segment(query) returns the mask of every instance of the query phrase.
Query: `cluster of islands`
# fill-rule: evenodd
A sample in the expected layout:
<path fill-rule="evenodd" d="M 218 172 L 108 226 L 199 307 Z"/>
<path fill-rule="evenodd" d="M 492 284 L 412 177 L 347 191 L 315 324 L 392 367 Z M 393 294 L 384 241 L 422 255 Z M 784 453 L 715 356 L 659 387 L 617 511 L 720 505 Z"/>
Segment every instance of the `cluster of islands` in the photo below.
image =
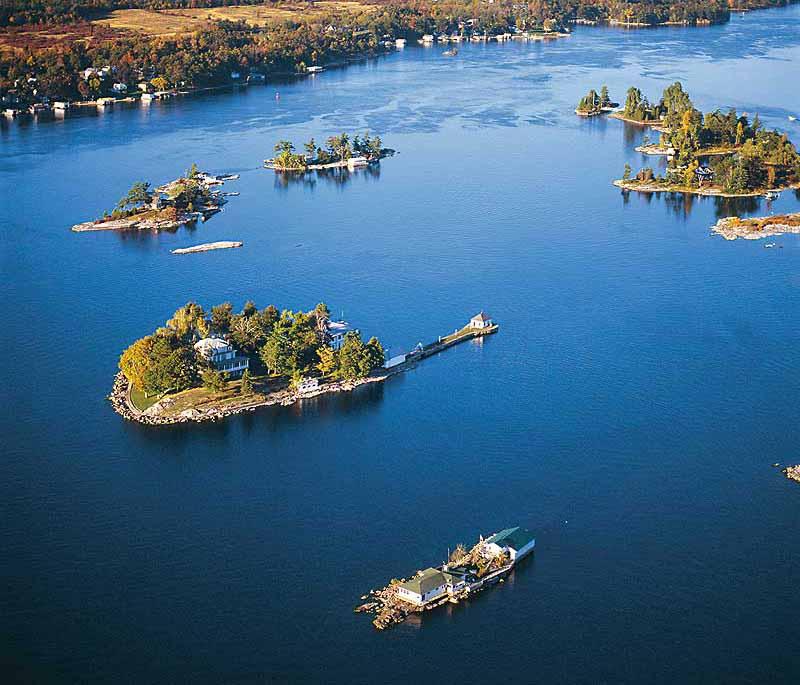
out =
<path fill-rule="evenodd" d="M 633 124 L 650 127 L 661 135 L 652 143 L 647 135 L 643 144 L 635 149 L 641 153 L 667 157 L 667 166 L 663 175 L 657 174 L 652 167 L 644 167 L 636 173 L 626 164 L 622 178 L 612 183 L 626 191 L 649 192 L 675 192 L 724 197 L 751 197 L 764 196 L 774 200 L 782 190 L 800 187 L 800 154 L 784 132 L 764 129 L 757 114 L 750 120 L 746 114 L 739 115 L 733 108 L 724 113 L 718 109 L 705 114 L 696 108 L 679 81 L 666 87 L 658 103 L 653 103 L 636 87 L 629 88 L 623 109 L 619 109 L 611 102 L 605 86 L 599 95 L 593 90 L 579 102 L 576 112 L 581 116 L 594 116 L 608 112 L 610 116 Z"/>

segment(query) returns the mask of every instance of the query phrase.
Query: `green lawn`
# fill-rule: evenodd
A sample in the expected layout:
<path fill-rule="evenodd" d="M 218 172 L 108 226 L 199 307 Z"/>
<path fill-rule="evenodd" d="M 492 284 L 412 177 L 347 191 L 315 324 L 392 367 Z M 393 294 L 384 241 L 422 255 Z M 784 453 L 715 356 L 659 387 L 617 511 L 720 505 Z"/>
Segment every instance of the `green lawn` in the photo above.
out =
<path fill-rule="evenodd" d="M 130 395 L 133 405 L 140 411 L 144 411 L 154 404 L 160 399 L 160 395 L 154 395 L 147 398 L 144 393 L 132 387 Z"/>

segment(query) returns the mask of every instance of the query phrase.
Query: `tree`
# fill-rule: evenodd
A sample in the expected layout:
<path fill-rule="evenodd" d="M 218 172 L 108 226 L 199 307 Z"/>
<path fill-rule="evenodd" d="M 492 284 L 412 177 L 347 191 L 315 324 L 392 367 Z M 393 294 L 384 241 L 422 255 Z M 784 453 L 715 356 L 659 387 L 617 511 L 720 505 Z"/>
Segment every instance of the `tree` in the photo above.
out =
<path fill-rule="evenodd" d="M 629 180 L 631 176 L 632 170 L 629 164 L 627 162 L 624 167 L 623 180 L 625 181 Z"/>
<path fill-rule="evenodd" d="M 316 143 L 313 137 L 303 146 L 309 159 L 313 159 L 316 155 L 316 150 L 317 148 Z"/>
<path fill-rule="evenodd" d="M 231 303 L 228 302 L 212 307 L 211 314 L 211 326 L 214 331 L 221 333 L 226 333 L 229 331 L 232 320 L 232 314 L 233 308 Z"/>
<path fill-rule="evenodd" d="M 136 341 L 127 348 L 122 354 L 120 358 L 119 367 L 122 372 L 130 383 L 139 390 L 144 390 L 145 381 L 146 375 L 152 365 L 151 357 L 150 357 L 153 344 L 153 336 L 147 336 Z"/>
<path fill-rule="evenodd" d="M 189 179 L 196 179 L 199 173 L 199 170 L 196 163 L 192 163 L 191 167 L 187 172 L 186 177 Z"/>
<path fill-rule="evenodd" d="M 327 345 L 320 347 L 317 351 L 317 353 L 319 360 L 317 367 L 322 374 L 327 376 L 334 375 L 338 369 L 338 356 L 336 350 Z"/>
<path fill-rule="evenodd" d="M 605 107 L 610 105 L 611 102 L 608 89 L 606 85 L 601 86 L 600 96 L 601 106 Z"/>
<path fill-rule="evenodd" d="M 152 200 L 153 195 L 150 189 L 150 183 L 141 181 L 133 184 L 127 194 L 121 199 L 117 205 L 117 209 L 121 210 L 125 210 L 129 209 L 134 210 L 140 209 L 144 205 L 149 204 Z"/>
<path fill-rule="evenodd" d="M 209 326 L 208 322 L 205 318 L 205 312 L 201 306 L 193 302 L 190 302 L 185 305 L 176 311 L 172 318 L 166 322 L 166 326 L 173 331 L 180 339 L 188 339 L 196 337 L 203 338 L 209 334 Z"/>
<path fill-rule="evenodd" d="M 151 85 L 155 88 L 156 91 L 163 91 L 167 90 L 169 84 L 165 78 L 160 76 L 154 78 L 150 80 Z"/>
<path fill-rule="evenodd" d="M 227 380 L 224 374 L 212 369 L 206 369 L 202 374 L 202 381 L 204 386 L 211 391 L 218 393 L 224 391 L 227 386 Z"/>
<path fill-rule="evenodd" d="M 253 389 L 252 384 L 250 373 L 249 369 L 245 369 L 241 379 L 240 394 L 244 395 L 251 394 Z"/>

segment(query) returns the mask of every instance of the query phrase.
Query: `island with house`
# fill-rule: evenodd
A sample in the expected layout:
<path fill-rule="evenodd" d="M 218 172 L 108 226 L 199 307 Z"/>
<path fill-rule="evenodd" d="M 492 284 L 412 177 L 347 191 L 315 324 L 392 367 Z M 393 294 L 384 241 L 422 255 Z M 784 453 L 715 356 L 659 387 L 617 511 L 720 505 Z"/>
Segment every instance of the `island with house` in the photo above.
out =
<path fill-rule="evenodd" d="M 536 546 L 533 532 L 518 526 L 505 529 L 485 538 L 481 536 L 476 544 L 469 550 L 459 544 L 450 554 L 446 563 L 418 571 L 408 579 L 394 579 L 384 588 L 373 590 L 361 597 L 363 603 L 355 608 L 355 612 L 376 615 L 372 623 L 379 631 L 401 623 L 410 615 L 433 609 L 447 603 L 456 604 L 497 583 L 503 583 L 505 578 L 519 562 L 531 554 Z"/>
<path fill-rule="evenodd" d="M 206 220 L 221 210 L 228 197 L 239 193 L 227 193 L 217 189 L 227 181 L 238 179 L 238 175 L 214 175 L 200 171 L 194 163 L 185 175 L 153 189 L 149 182 L 136 182 L 111 212 L 106 212 L 98 219 L 77 224 L 72 227 L 73 232 L 116 230 L 173 230 L 183 225 Z"/>
<path fill-rule="evenodd" d="M 800 483 L 800 464 L 792 466 L 789 466 L 783 469 L 783 473 L 787 478 L 796 482 Z"/>
<path fill-rule="evenodd" d="M 236 314 L 230 302 L 214 306 L 208 314 L 198 303 L 189 302 L 174 313 L 164 326 L 131 344 L 120 356 L 119 368 L 109 400 L 116 411 L 127 419 L 150 425 L 211 421 L 270 405 L 285 405 L 324 394 L 351 391 L 364 384 L 379 382 L 412 367 L 418 362 L 459 343 L 495 333 L 499 326 L 484 312 L 475 315 L 465 326 L 426 345 L 419 343 L 409 352 L 389 357 L 377 337 L 364 341 L 359 330 L 343 320 L 333 320 L 326 305 L 321 303 L 310 311 L 280 310 L 272 305 L 260 310 L 250 301 Z"/>
<path fill-rule="evenodd" d="M 653 104 L 636 88 L 629 89 L 624 109 L 619 118 L 647 125 L 656 125 L 661 134 L 659 141 L 653 144 L 647 142 L 635 149 L 645 154 L 661 154 L 667 157 L 667 168 L 662 176 L 648 166 L 633 175 L 630 165 L 626 164 L 622 178 L 614 181 L 614 185 L 626 191 L 651 192 L 674 192 L 727 197 L 755 197 L 766 194 L 770 199 L 782 190 L 800 186 L 800 155 L 786 134 L 776 130 L 767 130 L 762 125 L 757 114 L 752 120 L 732 109 L 727 112 L 717 110 L 704 114 L 695 108 L 679 81 L 665 88 L 659 104 Z"/>
<path fill-rule="evenodd" d="M 304 152 L 298 153 L 292 141 L 282 140 L 274 145 L 275 156 L 264 161 L 264 167 L 279 172 L 302 173 L 344 168 L 351 170 L 379 163 L 382 158 L 393 155 L 395 151 L 384 147 L 379 136 L 371 137 L 368 131 L 363 134 L 351 136 L 346 133 L 329 137 L 325 143 L 325 147 L 318 146 L 313 137 L 303 145 Z"/>

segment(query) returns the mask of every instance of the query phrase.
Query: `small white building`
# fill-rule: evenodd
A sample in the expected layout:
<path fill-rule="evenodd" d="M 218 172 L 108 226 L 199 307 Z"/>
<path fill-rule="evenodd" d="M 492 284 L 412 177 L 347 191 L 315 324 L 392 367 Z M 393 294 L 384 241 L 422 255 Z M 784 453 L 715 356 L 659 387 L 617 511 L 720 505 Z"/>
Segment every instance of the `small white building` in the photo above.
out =
<path fill-rule="evenodd" d="M 382 368 L 388 369 L 392 368 L 406 362 L 407 354 L 401 354 L 393 357 L 385 361 Z"/>
<path fill-rule="evenodd" d="M 434 41 L 434 36 L 430 34 L 426 34 L 422 36 L 422 40 L 423 44 L 432 44 Z"/>
<path fill-rule="evenodd" d="M 113 83 L 112 89 L 115 93 L 122 94 L 127 93 L 128 88 L 126 83 Z"/>
<path fill-rule="evenodd" d="M 493 535 L 486 540 L 483 547 L 489 556 L 495 556 L 503 553 L 507 553 L 511 561 L 515 562 L 527 555 L 535 548 L 535 538 L 531 532 L 526 529 L 519 527 L 516 527 L 503 530 Z"/>
<path fill-rule="evenodd" d="M 475 329 L 483 329 L 491 327 L 493 323 L 492 319 L 482 311 L 476 315 L 471 318 L 469 323 L 469 327 Z"/>
<path fill-rule="evenodd" d="M 406 45 L 406 39 L 404 38 L 399 38 L 395 40 L 395 44 L 396 48 L 401 49 L 405 47 Z"/>
<path fill-rule="evenodd" d="M 303 394 L 316 391 L 319 387 L 319 379 L 312 377 L 306 377 L 297 383 L 296 389 L 299 394 Z"/>
<path fill-rule="evenodd" d="M 232 377 L 239 377 L 249 366 L 249 358 L 244 355 L 240 355 L 233 345 L 222 338 L 213 336 L 199 340 L 194 346 L 195 351 L 212 365 L 215 370 L 226 373 Z"/>
<path fill-rule="evenodd" d="M 449 593 L 455 583 L 461 580 L 449 574 L 433 568 L 427 568 L 414 578 L 398 585 L 398 597 L 403 600 L 416 605 L 422 605 L 440 598 Z"/>
<path fill-rule="evenodd" d="M 358 156 L 356 157 L 352 157 L 347 160 L 348 169 L 353 170 L 357 168 L 364 167 L 368 166 L 368 161 L 366 157 L 362 156 Z"/>

